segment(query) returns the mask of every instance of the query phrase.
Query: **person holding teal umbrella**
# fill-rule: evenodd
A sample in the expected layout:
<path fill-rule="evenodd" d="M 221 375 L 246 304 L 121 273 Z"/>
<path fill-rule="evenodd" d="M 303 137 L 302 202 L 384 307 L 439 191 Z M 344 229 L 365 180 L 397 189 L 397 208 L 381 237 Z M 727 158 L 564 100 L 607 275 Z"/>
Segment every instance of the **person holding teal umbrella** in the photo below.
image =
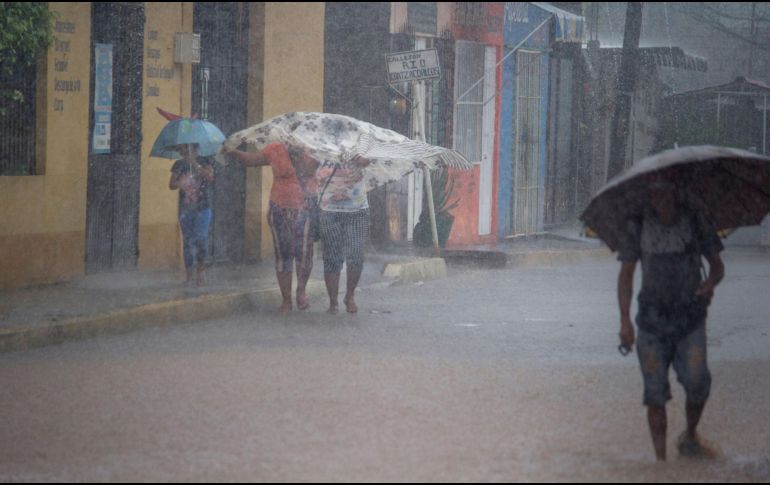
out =
<path fill-rule="evenodd" d="M 172 159 L 179 159 L 181 155 L 176 148 L 183 145 L 192 144 L 198 144 L 198 155 L 202 157 L 209 157 L 215 155 L 225 140 L 224 134 L 213 124 L 205 120 L 186 118 L 179 118 L 171 121 L 165 126 L 157 138 L 151 151 L 151 156 Z"/>
<path fill-rule="evenodd" d="M 183 252 L 186 271 L 186 284 L 201 286 L 205 284 L 205 269 L 208 258 L 208 245 L 209 230 L 212 218 L 211 201 L 211 189 L 215 179 L 213 163 L 209 157 L 217 152 L 225 138 L 221 131 L 208 121 L 185 118 L 180 118 L 169 122 L 159 134 L 150 155 L 164 158 L 177 159 L 171 169 L 169 190 L 179 190 L 179 221 L 183 237 Z"/>
<path fill-rule="evenodd" d="M 208 236 L 212 217 L 210 189 L 214 181 L 214 170 L 213 165 L 209 159 L 199 157 L 197 144 L 187 144 L 176 147 L 184 158 L 176 161 L 172 167 L 169 185 L 170 190 L 179 190 L 179 221 L 183 237 L 183 250 L 186 273 L 186 283 L 189 287 L 195 284 L 200 287 L 205 284 L 205 267 L 208 257 Z"/>

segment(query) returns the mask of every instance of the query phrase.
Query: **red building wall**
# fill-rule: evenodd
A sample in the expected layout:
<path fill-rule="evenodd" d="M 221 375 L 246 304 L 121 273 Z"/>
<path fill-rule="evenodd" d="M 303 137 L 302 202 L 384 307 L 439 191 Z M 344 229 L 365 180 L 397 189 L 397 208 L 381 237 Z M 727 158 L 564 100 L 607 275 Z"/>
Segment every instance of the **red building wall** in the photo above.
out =
<path fill-rule="evenodd" d="M 469 171 L 452 170 L 455 181 L 455 198 L 459 198 L 459 206 L 452 211 L 455 218 L 447 247 L 458 248 L 486 244 L 493 244 L 497 241 L 498 219 L 498 206 L 497 202 L 498 182 L 500 109 L 502 81 L 502 66 L 496 68 L 496 96 L 494 101 L 495 113 L 493 152 L 492 209 L 492 225 L 490 235 L 479 236 L 480 174 L 480 165 Z M 452 30 L 455 40 L 461 40 L 478 42 L 497 48 L 497 63 L 502 59 L 504 3 L 486 2 L 478 6 L 484 10 L 480 14 L 481 22 L 478 17 L 469 23 L 462 15 L 454 15 Z M 456 4 L 461 8 L 467 4 Z"/>

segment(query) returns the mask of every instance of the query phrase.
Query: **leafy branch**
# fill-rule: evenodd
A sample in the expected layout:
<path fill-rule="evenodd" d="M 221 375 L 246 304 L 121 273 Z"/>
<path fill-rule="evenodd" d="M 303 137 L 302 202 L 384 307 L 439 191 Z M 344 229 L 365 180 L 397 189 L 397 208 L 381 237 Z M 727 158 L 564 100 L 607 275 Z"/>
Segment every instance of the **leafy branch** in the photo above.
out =
<path fill-rule="evenodd" d="M 0 7 L 0 100 L 3 104 L 24 101 L 24 96 L 10 81 L 19 70 L 34 66 L 43 52 L 53 41 L 53 25 L 54 14 L 48 10 L 47 3 L 37 2 L 1 2 Z M 6 108 L 0 106 L 0 117 L 6 115 Z"/>

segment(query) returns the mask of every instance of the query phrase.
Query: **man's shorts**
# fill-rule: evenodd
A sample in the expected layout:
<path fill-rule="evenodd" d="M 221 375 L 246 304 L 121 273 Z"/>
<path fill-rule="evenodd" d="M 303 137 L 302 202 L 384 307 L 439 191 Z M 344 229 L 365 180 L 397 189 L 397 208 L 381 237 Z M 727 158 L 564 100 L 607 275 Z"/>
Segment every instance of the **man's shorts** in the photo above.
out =
<path fill-rule="evenodd" d="M 711 384 L 711 375 L 707 365 L 707 350 L 706 327 L 704 323 L 684 337 L 678 339 L 662 338 L 639 329 L 636 347 L 644 380 L 644 406 L 652 405 L 663 406 L 671 398 L 671 394 L 668 376 L 669 369 L 672 364 L 680 382 L 686 391 L 689 402 L 696 405 L 705 403 L 709 396 Z"/>

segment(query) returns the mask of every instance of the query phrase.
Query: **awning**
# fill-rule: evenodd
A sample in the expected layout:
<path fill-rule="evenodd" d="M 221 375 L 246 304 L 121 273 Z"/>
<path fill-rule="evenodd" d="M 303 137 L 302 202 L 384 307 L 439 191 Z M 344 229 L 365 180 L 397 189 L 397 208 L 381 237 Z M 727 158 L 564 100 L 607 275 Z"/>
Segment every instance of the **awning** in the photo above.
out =
<path fill-rule="evenodd" d="M 708 60 L 685 53 L 681 47 L 644 47 L 638 49 L 640 61 L 644 65 L 677 69 L 687 71 L 704 72 L 708 72 Z M 601 48 L 600 51 L 604 59 L 614 59 L 618 64 L 622 55 L 622 48 L 616 47 L 610 48 Z"/>
<path fill-rule="evenodd" d="M 704 72 L 708 72 L 708 63 L 706 59 L 687 54 L 679 47 L 646 47 L 639 49 L 642 61 L 661 67 L 666 67 L 689 71 Z"/>
<path fill-rule="evenodd" d="M 770 96 L 770 86 L 761 81 L 757 80 L 748 79 L 744 77 L 738 77 L 733 81 L 726 84 L 685 92 L 675 94 L 671 97 L 681 97 L 702 96 L 707 97 L 717 95 L 739 95 L 759 97 Z"/>
<path fill-rule="evenodd" d="M 556 41 L 582 43 L 584 42 L 585 25 L 585 21 L 584 17 L 566 11 L 546 3 L 532 2 L 533 5 L 554 15 L 554 32 Z"/>

